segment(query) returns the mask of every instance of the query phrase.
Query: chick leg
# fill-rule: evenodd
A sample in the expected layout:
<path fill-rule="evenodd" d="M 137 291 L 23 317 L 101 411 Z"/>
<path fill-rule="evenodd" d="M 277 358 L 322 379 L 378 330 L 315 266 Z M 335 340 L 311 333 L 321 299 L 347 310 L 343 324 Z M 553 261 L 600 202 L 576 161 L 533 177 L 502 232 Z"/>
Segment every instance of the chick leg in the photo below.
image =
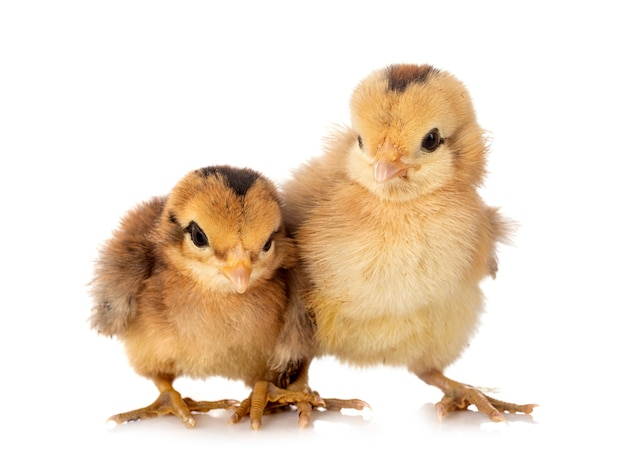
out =
<path fill-rule="evenodd" d="M 231 417 L 229 422 L 234 423 L 238 423 L 244 416 L 249 415 L 251 428 L 255 431 L 259 429 L 262 423 L 261 419 L 267 408 L 271 411 L 281 406 L 285 406 L 289 404 L 298 404 L 305 403 L 314 406 L 323 406 L 323 402 L 317 395 L 305 392 L 279 388 L 272 383 L 265 381 L 258 381 L 255 385 L 249 397 L 240 404 Z"/>
<path fill-rule="evenodd" d="M 165 415 L 172 414 L 176 416 L 187 428 L 193 428 L 195 425 L 195 420 L 191 414 L 191 411 L 201 411 L 206 412 L 213 408 L 229 408 L 234 402 L 230 400 L 223 400 L 215 402 L 196 402 L 190 399 L 183 400 L 179 392 L 174 389 L 172 385 L 174 377 L 168 376 L 157 376 L 152 379 L 160 392 L 158 398 L 151 404 L 146 407 L 115 415 L 110 417 L 106 422 L 113 422 L 119 424 L 132 421 L 143 420 Z"/>
<path fill-rule="evenodd" d="M 447 413 L 457 410 L 466 410 L 468 406 L 473 405 L 481 412 L 487 415 L 494 422 L 507 421 L 502 412 L 530 414 L 537 405 L 533 404 L 519 405 L 501 401 L 485 395 L 479 390 L 474 387 L 454 381 L 446 377 L 439 371 L 431 371 L 429 372 L 417 373 L 418 377 L 428 384 L 432 385 L 441 389 L 444 393 L 442 400 L 436 404 L 437 413 L 440 419 Z"/>
<path fill-rule="evenodd" d="M 230 423 L 238 423 L 244 416 L 249 415 L 252 429 L 258 430 L 262 423 L 262 416 L 294 405 L 297 410 L 299 427 L 304 428 L 310 424 L 313 408 L 322 408 L 328 410 L 339 411 L 344 408 L 348 408 L 360 410 L 369 406 L 366 402 L 356 399 L 347 400 L 331 398 L 322 399 L 318 393 L 311 390 L 308 384 L 308 371 L 311 361 L 302 361 L 297 377 L 283 389 L 278 387 L 274 384 L 266 381 L 260 381 L 256 383 L 249 397 L 241 403 L 229 420 Z"/>

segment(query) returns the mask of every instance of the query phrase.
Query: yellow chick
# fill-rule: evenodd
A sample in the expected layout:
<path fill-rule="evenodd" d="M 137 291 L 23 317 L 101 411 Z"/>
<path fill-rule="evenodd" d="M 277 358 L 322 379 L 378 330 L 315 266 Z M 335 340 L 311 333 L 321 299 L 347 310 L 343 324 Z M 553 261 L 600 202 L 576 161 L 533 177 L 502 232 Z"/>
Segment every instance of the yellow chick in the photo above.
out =
<path fill-rule="evenodd" d="M 239 406 L 231 418 L 234 423 L 249 414 L 252 428 L 258 429 L 266 406 L 303 402 L 317 406 L 324 404 L 315 395 L 283 390 L 295 381 L 306 388 L 306 369 L 311 356 L 312 326 L 299 309 L 291 270 L 296 262 L 296 246 L 285 230 L 279 194 L 272 182 L 253 170 L 216 166 L 192 171 L 177 184 L 168 196 L 155 198 L 141 204 L 126 215 L 118 228 L 102 248 L 95 269 L 91 288 L 94 304 L 90 321 L 92 328 L 104 335 L 117 337 L 124 345 L 130 363 L 137 373 L 153 381 L 160 393 L 156 401 L 147 407 L 113 416 L 109 419 L 117 424 L 173 413 L 190 429 L 196 424 L 191 412 L 206 412 L 215 408 L 234 408 L 236 401 L 197 402 L 181 396 L 172 386 L 178 377 L 204 378 L 218 376 L 243 381 L 253 389 L 250 397 Z"/>
<path fill-rule="evenodd" d="M 478 125 L 468 91 L 453 75 L 426 65 L 398 64 L 373 72 L 356 87 L 351 100 L 351 126 L 330 139 L 326 153 L 300 167 L 283 187 L 287 228 L 294 233 L 308 284 L 307 304 L 315 319 L 317 355 L 332 354 L 342 361 L 359 366 L 381 364 L 406 367 L 420 379 L 444 391 L 443 399 L 436 405 L 439 416 L 474 405 L 494 421 L 506 420 L 502 412 L 531 413 L 535 405 L 517 405 L 490 398 L 474 387 L 447 378 L 442 371 L 459 356 L 474 333 L 484 302 L 479 282 L 497 271 L 496 244 L 507 237 L 507 224 L 496 209 L 485 204 L 477 192 L 485 173 L 486 146 L 483 131 Z"/>

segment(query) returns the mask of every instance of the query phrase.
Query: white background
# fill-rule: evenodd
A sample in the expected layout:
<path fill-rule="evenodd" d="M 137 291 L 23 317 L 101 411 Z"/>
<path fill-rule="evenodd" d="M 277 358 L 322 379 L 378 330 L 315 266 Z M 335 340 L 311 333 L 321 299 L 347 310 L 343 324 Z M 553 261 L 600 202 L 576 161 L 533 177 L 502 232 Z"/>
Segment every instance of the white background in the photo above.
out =
<path fill-rule="evenodd" d="M 2 472 L 48 471 L 55 468 L 124 472 L 228 472 L 246 468 L 268 471 L 371 470 L 437 472 L 466 467 L 492 473 L 579 467 L 594 472 L 624 471 L 624 268 L 624 109 L 624 16 L 614 2 L 448 2 L 444 1 L 314 2 L 211 2 L 111 1 L 3 2 L 0 6 L 1 301 L 2 445 Z M 351 90 L 370 71 L 395 62 L 429 63 L 455 73 L 470 89 L 481 125 L 488 130 L 493 143 L 484 197 L 520 223 L 514 246 L 502 248 L 498 279 L 484 283 L 488 301 L 482 327 L 469 348 L 446 374 L 463 382 L 500 389 L 495 395 L 512 402 L 541 404 L 532 417 L 510 416 L 508 425 L 491 423 L 478 413 L 455 414 L 437 422 L 433 405 L 442 395 L 404 370 L 386 368 L 356 369 L 326 358 L 313 363 L 311 385 L 327 397 L 360 397 L 373 405 L 372 415 L 317 413 L 312 428 L 298 430 L 294 412 L 266 418 L 261 431 L 252 433 L 247 422 L 229 427 L 225 411 L 197 417 L 196 429 L 188 430 L 172 416 L 105 430 L 107 416 L 151 403 L 158 393 L 151 383 L 132 373 L 118 342 L 91 333 L 86 322 L 91 305 L 86 289 L 98 247 L 130 206 L 153 195 L 164 194 L 190 169 L 224 163 L 254 167 L 279 183 L 300 163 L 319 152 L 332 125 L 347 123 Z M 202 399 L 245 398 L 249 391 L 239 383 L 216 379 L 205 381 L 181 380 L 177 386 L 184 395 Z"/>

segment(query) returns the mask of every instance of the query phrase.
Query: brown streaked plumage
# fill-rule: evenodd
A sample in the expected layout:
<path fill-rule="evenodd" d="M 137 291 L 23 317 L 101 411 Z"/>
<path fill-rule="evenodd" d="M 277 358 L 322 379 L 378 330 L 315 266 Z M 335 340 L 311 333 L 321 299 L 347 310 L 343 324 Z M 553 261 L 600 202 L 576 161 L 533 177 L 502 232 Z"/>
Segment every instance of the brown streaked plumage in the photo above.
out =
<path fill-rule="evenodd" d="M 317 406 L 324 402 L 312 394 L 292 391 L 292 387 L 306 388 L 306 368 L 311 355 L 312 326 L 300 310 L 293 267 L 296 262 L 296 248 L 283 225 L 280 196 L 270 181 L 253 170 L 219 166 L 192 171 L 176 185 L 168 196 L 150 199 L 130 211 L 101 250 L 91 287 L 94 304 L 90 320 L 92 328 L 106 336 L 115 336 L 124 344 L 129 361 L 137 373 L 153 381 L 161 393 L 156 401 L 147 407 L 113 416 L 111 420 L 118 423 L 173 413 L 188 427 L 196 425 L 192 413 L 234 407 L 236 401 L 199 402 L 183 397 L 173 388 L 174 381 L 181 376 L 200 378 L 219 376 L 243 381 L 253 389 L 249 398 L 240 404 L 231 418 L 235 423 L 249 413 L 253 429 L 259 429 L 265 407 L 305 401 Z M 308 423 L 306 416 L 299 423 Z"/>
<path fill-rule="evenodd" d="M 475 388 L 444 377 L 443 370 L 459 357 L 474 333 L 484 303 L 479 282 L 497 271 L 496 244 L 507 237 L 507 223 L 496 209 L 485 204 L 477 191 L 485 173 L 486 145 L 465 86 L 452 75 L 427 65 L 398 64 L 374 72 L 356 87 L 351 102 L 352 125 L 329 140 L 326 153 L 300 167 L 283 187 L 286 204 L 286 224 L 295 236 L 307 285 L 306 302 L 316 321 L 317 355 L 330 354 L 347 363 L 365 366 L 380 363 L 406 367 L 424 381 L 441 389 L 445 397 L 436 405 L 439 415 L 473 405 L 495 421 L 505 420 L 503 412 L 530 413 L 535 405 L 517 405 L 489 398 Z"/>

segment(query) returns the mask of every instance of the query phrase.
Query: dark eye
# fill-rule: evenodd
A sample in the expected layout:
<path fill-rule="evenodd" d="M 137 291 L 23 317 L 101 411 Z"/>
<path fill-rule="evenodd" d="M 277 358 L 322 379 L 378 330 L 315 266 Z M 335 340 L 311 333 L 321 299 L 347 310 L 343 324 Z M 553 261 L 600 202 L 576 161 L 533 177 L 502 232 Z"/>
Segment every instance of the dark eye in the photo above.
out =
<path fill-rule="evenodd" d="M 358 144 L 361 150 L 363 150 L 363 141 L 361 136 L 359 135 L 358 134 L 357 141 L 358 139 Z"/>
<path fill-rule="evenodd" d="M 266 242 L 262 250 L 264 251 L 262 252 L 268 252 L 270 249 L 273 243 L 273 237 L 270 237 Z"/>
<path fill-rule="evenodd" d="M 209 245 L 208 239 L 206 235 L 202 229 L 192 220 L 189 225 L 185 230 L 185 231 L 190 233 L 191 239 L 194 244 L 198 247 L 205 247 Z"/>
<path fill-rule="evenodd" d="M 436 150 L 443 142 L 443 140 L 440 135 L 439 130 L 435 128 L 426 134 L 422 141 L 421 148 L 425 151 L 430 153 Z"/>

